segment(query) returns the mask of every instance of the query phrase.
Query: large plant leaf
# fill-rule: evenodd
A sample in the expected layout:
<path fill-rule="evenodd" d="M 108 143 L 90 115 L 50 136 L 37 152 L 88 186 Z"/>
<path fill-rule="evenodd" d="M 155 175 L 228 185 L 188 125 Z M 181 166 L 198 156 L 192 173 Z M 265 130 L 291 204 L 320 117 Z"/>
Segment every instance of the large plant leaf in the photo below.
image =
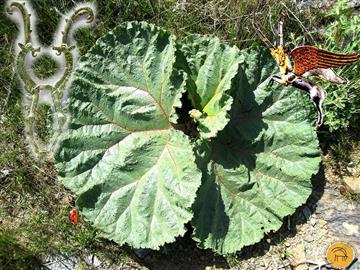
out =
<path fill-rule="evenodd" d="M 174 241 L 175 237 L 185 233 L 184 224 L 192 218 L 191 206 L 195 198 L 196 191 L 200 183 L 201 173 L 196 167 L 194 155 L 190 142 L 182 132 L 174 129 L 171 121 L 175 121 L 174 107 L 179 105 L 185 82 L 184 75 L 174 70 L 175 52 L 175 39 L 170 34 L 152 25 L 132 22 L 119 26 L 99 40 L 93 48 L 80 60 L 70 87 L 70 102 L 69 107 L 71 115 L 69 130 L 62 136 L 55 156 L 59 178 L 66 186 L 79 195 L 77 204 L 83 215 L 103 231 L 105 236 L 121 244 L 126 242 L 135 247 L 144 247 L 156 249 L 164 243 Z"/>
<path fill-rule="evenodd" d="M 203 115 L 198 119 L 199 125 L 200 137 L 207 139 L 216 136 L 217 132 L 223 129 L 229 120 L 228 112 L 230 109 L 233 100 L 229 93 L 233 83 L 233 79 L 238 72 L 238 68 L 241 58 L 238 48 L 222 44 L 218 38 L 214 37 L 195 35 L 191 35 L 182 41 L 181 51 L 186 59 L 186 65 L 185 69 L 190 74 L 189 78 L 188 93 L 194 107 Z"/>
<path fill-rule="evenodd" d="M 245 61 L 242 65 L 242 70 L 239 74 L 239 88 L 234 97 L 235 101 L 231 113 L 232 118 L 224 130 L 219 133 L 217 138 L 210 143 L 203 144 L 199 149 L 199 158 L 203 172 L 203 182 L 194 205 L 194 217 L 192 223 L 195 229 L 193 237 L 198 241 L 201 247 L 210 248 L 220 253 L 231 253 L 239 250 L 244 246 L 254 244 L 263 238 L 264 234 L 280 228 L 284 217 L 294 212 L 296 208 L 305 202 L 311 192 L 311 176 L 317 172 L 320 160 L 317 136 L 314 127 L 308 121 L 311 105 L 306 96 L 295 89 L 290 87 L 270 87 L 268 77 L 275 68 L 272 59 L 262 48 L 243 51 Z"/>

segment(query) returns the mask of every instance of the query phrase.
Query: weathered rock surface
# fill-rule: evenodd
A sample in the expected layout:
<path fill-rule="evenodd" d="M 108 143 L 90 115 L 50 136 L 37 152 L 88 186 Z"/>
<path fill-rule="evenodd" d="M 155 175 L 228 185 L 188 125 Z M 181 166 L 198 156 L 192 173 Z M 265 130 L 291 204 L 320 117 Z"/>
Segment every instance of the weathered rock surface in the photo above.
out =
<path fill-rule="evenodd" d="M 342 180 L 347 191 L 354 194 L 360 194 L 360 178 L 358 177 L 348 176 L 344 176 Z"/>
<path fill-rule="evenodd" d="M 332 236 L 333 241 L 344 241 L 353 245 L 353 247 L 357 249 L 358 252 L 360 252 L 360 201 L 351 201 L 342 196 L 338 191 L 330 189 L 326 189 L 322 197 L 318 203 L 316 210 L 316 214 L 326 221 L 330 232 Z"/>

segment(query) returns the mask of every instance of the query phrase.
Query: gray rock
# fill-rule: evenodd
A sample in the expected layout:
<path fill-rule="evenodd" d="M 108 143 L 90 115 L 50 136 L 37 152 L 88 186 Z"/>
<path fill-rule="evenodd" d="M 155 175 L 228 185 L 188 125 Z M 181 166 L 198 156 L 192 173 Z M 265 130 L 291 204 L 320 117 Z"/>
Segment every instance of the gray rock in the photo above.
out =
<path fill-rule="evenodd" d="M 47 257 L 46 262 L 42 264 L 48 268 L 46 269 L 53 270 L 73 270 L 77 269 L 78 261 L 77 257 L 72 256 L 68 256 L 65 254 L 60 254 L 58 255 L 51 255 Z"/>
<path fill-rule="evenodd" d="M 310 234 L 306 234 L 304 237 L 304 239 L 305 241 L 310 243 L 314 241 L 315 239 L 314 235 L 309 233 Z"/>
<path fill-rule="evenodd" d="M 0 170 L 0 179 L 3 178 L 7 177 L 10 173 L 10 170 L 8 169 L 4 169 Z"/>
<path fill-rule="evenodd" d="M 336 0 L 297 0 L 297 4 L 298 3 L 300 7 L 309 7 L 323 9 L 328 9 L 332 7 L 336 2 Z M 351 7 L 356 8 L 360 7 L 360 0 L 349 0 L 348 2 L 350 6 Z"/>
<path fill-rule="evenodd" d="M 333 242 L 338 241 L 343 241 L 352 245 L 358 250 L 360 250 L 360 201 L 349 201 L 344 197 L 334 193 L 332 189 L 326 188 L 322 197 L 318 203 L 318 207 L 319 213 L 318 215 L 319 219 L 327 221 L 327 227 L 330 233 L 334 236 L 332 240 Z"/>
<path fill-rule="evenodd" d="M 297 1 L 301 8 L 302 7 L 307 7 L 323 9 L 328 9 L 332 7 L 335 3 L 337 1 L 333 0 L 300 0 L 302 1 Z"/>
<path fill-rule="evenodd" d="M 300 264 L 303 263 L 305 260 L 306 262 L 306 257 L 304 245 L 301 243 L 300 243 L 295 246 L 295 247 L 287 249 L 290 254 L 291 264 L 292 265 L 294 266 L 296 270 L 307 270 L 308 268 L 306 264 Z"/>
<path fill-rule="evenodd" d="M 360 6 L 360 0 L 349 0 L 350 7 L 351 6 L 354 8 L 359 8 Z"/>
<path fill-rule="evenodd" d="M 343 180 L 344 185 L 347 191 L 354 194 L 360 194 L 360 178 L 356 177 L 348 176 L 344 176 L 342 180 Z"/>
<path fill-rule="evenodd" d="M 317 220 L 313 218 L 310 220 L 310 224 L 313 226 L 315 226 L 317 222 Z"/>
<path fill-rule="evenodd" d="M 355 165 L 356 165 L 354 161 L 350 161 L 347 166 L 351 168 L 355 167 Z"/>
<path fill-rule="evenodd" d="M 87 256 L 84 260 L 88 266 L 94 267 L 97 268 L 95 267 L 100 267 L 102 263 L 101 262 L 95 255 L 90 255 L 88 256 Z"/>

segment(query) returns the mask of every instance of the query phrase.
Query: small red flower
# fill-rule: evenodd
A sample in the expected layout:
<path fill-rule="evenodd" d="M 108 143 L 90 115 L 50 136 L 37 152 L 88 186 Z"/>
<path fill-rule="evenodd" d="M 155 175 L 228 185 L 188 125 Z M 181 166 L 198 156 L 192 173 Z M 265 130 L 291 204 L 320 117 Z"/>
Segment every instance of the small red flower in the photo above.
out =
<path fill-rule="evenodd" d="M 72 224 L 77 224 L 80 218 L 80 215 L 76 208 L 75 208 L 71 210 L 70 213 L 70 217 Z"/>

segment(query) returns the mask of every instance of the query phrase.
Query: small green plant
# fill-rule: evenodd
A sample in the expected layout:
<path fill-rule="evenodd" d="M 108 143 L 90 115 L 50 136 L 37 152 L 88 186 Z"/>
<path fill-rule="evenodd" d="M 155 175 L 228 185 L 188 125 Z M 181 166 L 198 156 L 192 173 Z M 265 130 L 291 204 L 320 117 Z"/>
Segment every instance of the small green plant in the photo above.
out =
<path fill-rule="evenodd" d="M 69 103 L 70 120 L 68 130 L 60 136 L 55 156 L 59 179 L 70 189 L 78 194 L 77 205 L 83 217 L 91 221 L 102 231 L 102 235 L 120 244 L 128 243 L 132 246 L 157 249 L 163 244 L 174 241 L 176 237 L 185 233 L 185 224 L 190 221 L 194 229 L 193 238 L 204 248 L 210 248 L 221 254 L 232 253 L 261 240 L 266 233 L 280 228 L 283 217 L 292 214 L 296 208 L 305 202 L 311 191 L 310 176 L 317 172 L 320 160 L 317 137 L 313 122 L 308 119 L 313 107 L 304 104 L 302 93 L 290 87 L 269 87 L 269 80 L 275 69 L 274 61 L 264 48 L 250 48 L 242 51 L 224 44 L 214 37 L 194 35 L 181 40 L 160 28 L 144 22 L 130 22 L 120 25 L 97 41 L 95 46 L 80 59 L 70 86 Z"/>
<path fill-rule="evenodd" d="M 345 130 L 351 127 L 356 127 L 359 121 L 360 105 L 360 62 L 342 69 L 337 73 L 341 76 L 348 79 L 349 83 L 342 85 L 324 85 L 324 89 L 327 91 L 327 98 L 324 105 L 326 117 L 325 124 L 331 132 L 341 130 Z M 323 48 L 333 51 L 352 52 L 360 52 L 360 46 L 359 42 L 360 38 L 360 17 L 355 14 L 355 10 L 351 8 L 346 0 L 337 1 L 327 15 L 330 18 L 335 18 L 335 20 L 326 26 L 323 32 L 325 42 Z"/>

